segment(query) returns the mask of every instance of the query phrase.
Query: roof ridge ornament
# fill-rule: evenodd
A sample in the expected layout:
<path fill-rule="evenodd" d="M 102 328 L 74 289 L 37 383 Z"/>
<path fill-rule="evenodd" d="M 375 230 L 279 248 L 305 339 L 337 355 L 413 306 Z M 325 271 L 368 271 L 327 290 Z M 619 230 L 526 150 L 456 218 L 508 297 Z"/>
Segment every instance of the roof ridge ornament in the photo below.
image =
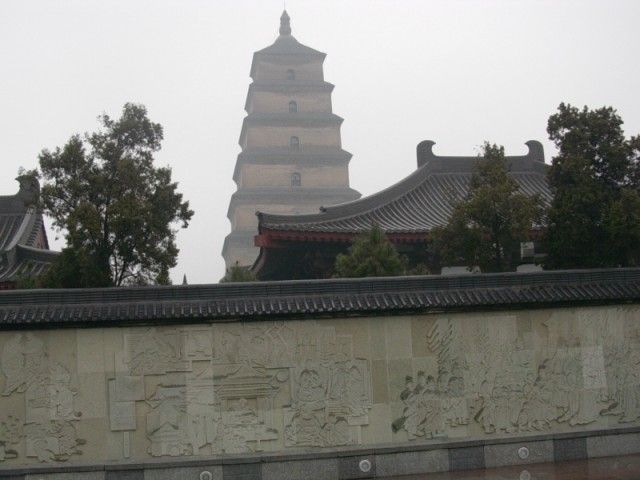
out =
<path fill-rule="evenodd" d="M 286 36 L 291 35 L 290 18 L 286 10 L 284 10 L 280 18 L 280 26 L 279 31 L 280 35 Z"/>

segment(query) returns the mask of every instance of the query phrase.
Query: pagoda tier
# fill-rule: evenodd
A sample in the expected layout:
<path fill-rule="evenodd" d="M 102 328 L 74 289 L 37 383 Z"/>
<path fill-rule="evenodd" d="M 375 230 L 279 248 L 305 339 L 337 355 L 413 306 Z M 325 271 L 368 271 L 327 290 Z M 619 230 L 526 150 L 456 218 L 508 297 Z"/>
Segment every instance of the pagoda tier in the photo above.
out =
<path fill-rule="evenodd" d="M 251 266 L 259 252 L 252 239 L 257 233 L 256 211 L 265 211 L 276 214 L 298 214 L 314 212 L 320 207 L 347 202 L 359 198 L 360 194 L 349 187 L 348 165 L 352 154 L 342 149 L 340 130 L 343 119 L 332 112 L 331 96 L 334 86 L 323 79 L 323 63 L 325 54 L 300 44 L 291 34 L 288 15 L 285 11 L 281 18 L 280 35 L 273 45 L 254 53 L 250 76 L 253 81 L 249 88 L 245 105 L 247 113 L 242 126 L 239 141 L 242 151 L 238 156 L 233 177 L 238 189 L 231 198 L 227 215 L 231 223 L 232 230 L 225 240 L 223 254 L 227 268 L 233 265 Z"/>

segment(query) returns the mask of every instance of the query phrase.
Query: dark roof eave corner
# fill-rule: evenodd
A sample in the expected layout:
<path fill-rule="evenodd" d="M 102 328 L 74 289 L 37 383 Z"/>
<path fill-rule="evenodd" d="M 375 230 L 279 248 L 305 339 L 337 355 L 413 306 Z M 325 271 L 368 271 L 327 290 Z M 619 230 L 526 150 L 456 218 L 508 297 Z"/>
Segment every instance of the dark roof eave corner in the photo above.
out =
<path fill-rule="evenodd" d="M 534 140 L 529 140 L 524 144 L 528 147 L 528 151 L 526 155 L 527 158 L 533 161 L 545 163 L 544 152 L 543 146 L 540 141 Z"/>
<path fill-rule="evenodd" d="M 236 186 L 239 186 L 240 163 L 238 160 L 236 160 L 233 174 L 232 179 L 236 184 Z"/>
<path fill-rule="evenodd" d="M 44 247 L 44 249 L 49 250 L 50 250 L 50 247 L 47 234 L 46 233 L 46 228 L 44 223 L 44 219 L 43 217 L 40 223 L 40 227 L 43 231 Z M 38 213 L 41 215 L 42 217 L 42 213 Z M 55 252 L 58 253 L 60 252 Z"/>
<path fill-rule="evenodd" d="M 435 154 L 433 152 L 433 147 L 435 144 L 435 142 L 431 140 L 424 140 L 417 144 L 416 148 L 417 164 L 417 168 L 420 168 L 428 163 L 432 160 L 436 158 Z"/>
<path fill-rule="evenodd" d="M 266 213 L 260 211 L 256 211 L 255 214 L 257 216 L 258 220 L 258 234 L 262 234 L 264 226 L 263 226 Z"/>
<path fill-rule="evenodd" d="M 42 249 L 19 244 L 14 249 L 17 255 L 17 258 L 51 263 L 57 259 L 61 254 L 61 252 L 46 249 Z"/>
<path fill-rule="evenodd" d="M 266 263 L 267 249 L 263 247 L 260 247 L 258 256 L 252 265 L 249 270 L 260 280 L 262 279 L 261 276 L 262 271 Z"/>
<path fill-rule="evenodd" d="M 246 128 L 247 120 L 248 116 L 245 116 L 242 123 L 241 130 L 238 140 L 238 144 L 243 150 L 243 140 L 246 134 Z"/>
<path fill-rule="evenodd" d="M 228 248 L 229 239 L 229 235 L 227 235 L 224 240 L 223 242 L 223 246 L 221 252 L 221 256 L 222 254 L 223 258 Z"/>

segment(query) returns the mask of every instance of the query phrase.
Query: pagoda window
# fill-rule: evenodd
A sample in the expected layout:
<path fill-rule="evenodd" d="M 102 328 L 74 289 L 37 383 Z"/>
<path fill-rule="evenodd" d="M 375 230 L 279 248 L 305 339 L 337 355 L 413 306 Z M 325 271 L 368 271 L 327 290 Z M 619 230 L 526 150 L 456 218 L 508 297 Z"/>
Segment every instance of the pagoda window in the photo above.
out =
<path fill-rule="evenodd" d="M 292 136 L 290 139 L 290 148 L 297 150 L 299 149 L 300 143 L 299 138 L 296 136 Z"/>
<path fill-rule="evenodd" d="M 290 101 L 289 104 L 289 113 L 297 113 L 298 111 L 298 107 L 296 102 L 294 101 Z"/>
<path fill-rule="evenodd" d="M 301 174 L 297 172 L 295 172 L 291 174 L 291 186 L 294 187 L 300 187 L 301 185 Z"/>
<path fill-rule="evenodd" d="M 291 80 L 289 81 L 295 80 L 295 71 L 291 69 L 287 70 L 287 80 Z"/>

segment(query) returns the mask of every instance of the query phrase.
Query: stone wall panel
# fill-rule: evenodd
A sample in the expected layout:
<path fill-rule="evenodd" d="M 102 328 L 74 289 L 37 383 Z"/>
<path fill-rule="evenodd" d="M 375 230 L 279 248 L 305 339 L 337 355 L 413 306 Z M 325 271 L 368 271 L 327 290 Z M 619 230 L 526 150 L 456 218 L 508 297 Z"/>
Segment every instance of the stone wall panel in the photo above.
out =
<path fill-rule="evenodd" d="M 452 439 L 497 439 L 514 435 L 522 437 L 640 426 L 640 307 L 631 305 L 522 311 L 444 314 L 386 317 L 195 324 L 191 325 L 0 331 L 0 469 L 32 465 L 123 463 L 251 455 L 271 452 L 288 453 L 384 444 L 409 445 L 418 442 Z M 592 449 L 596 456 L 603 448 L 597 441 L 553 440 L 553 454 L 555 459 L 582 458 Z M 496 446 L 485 448 L 481 457 L 489 465 L 519 461 L 513 451 Z M 463 462 L 452 453 L 452 468 Z"/>

